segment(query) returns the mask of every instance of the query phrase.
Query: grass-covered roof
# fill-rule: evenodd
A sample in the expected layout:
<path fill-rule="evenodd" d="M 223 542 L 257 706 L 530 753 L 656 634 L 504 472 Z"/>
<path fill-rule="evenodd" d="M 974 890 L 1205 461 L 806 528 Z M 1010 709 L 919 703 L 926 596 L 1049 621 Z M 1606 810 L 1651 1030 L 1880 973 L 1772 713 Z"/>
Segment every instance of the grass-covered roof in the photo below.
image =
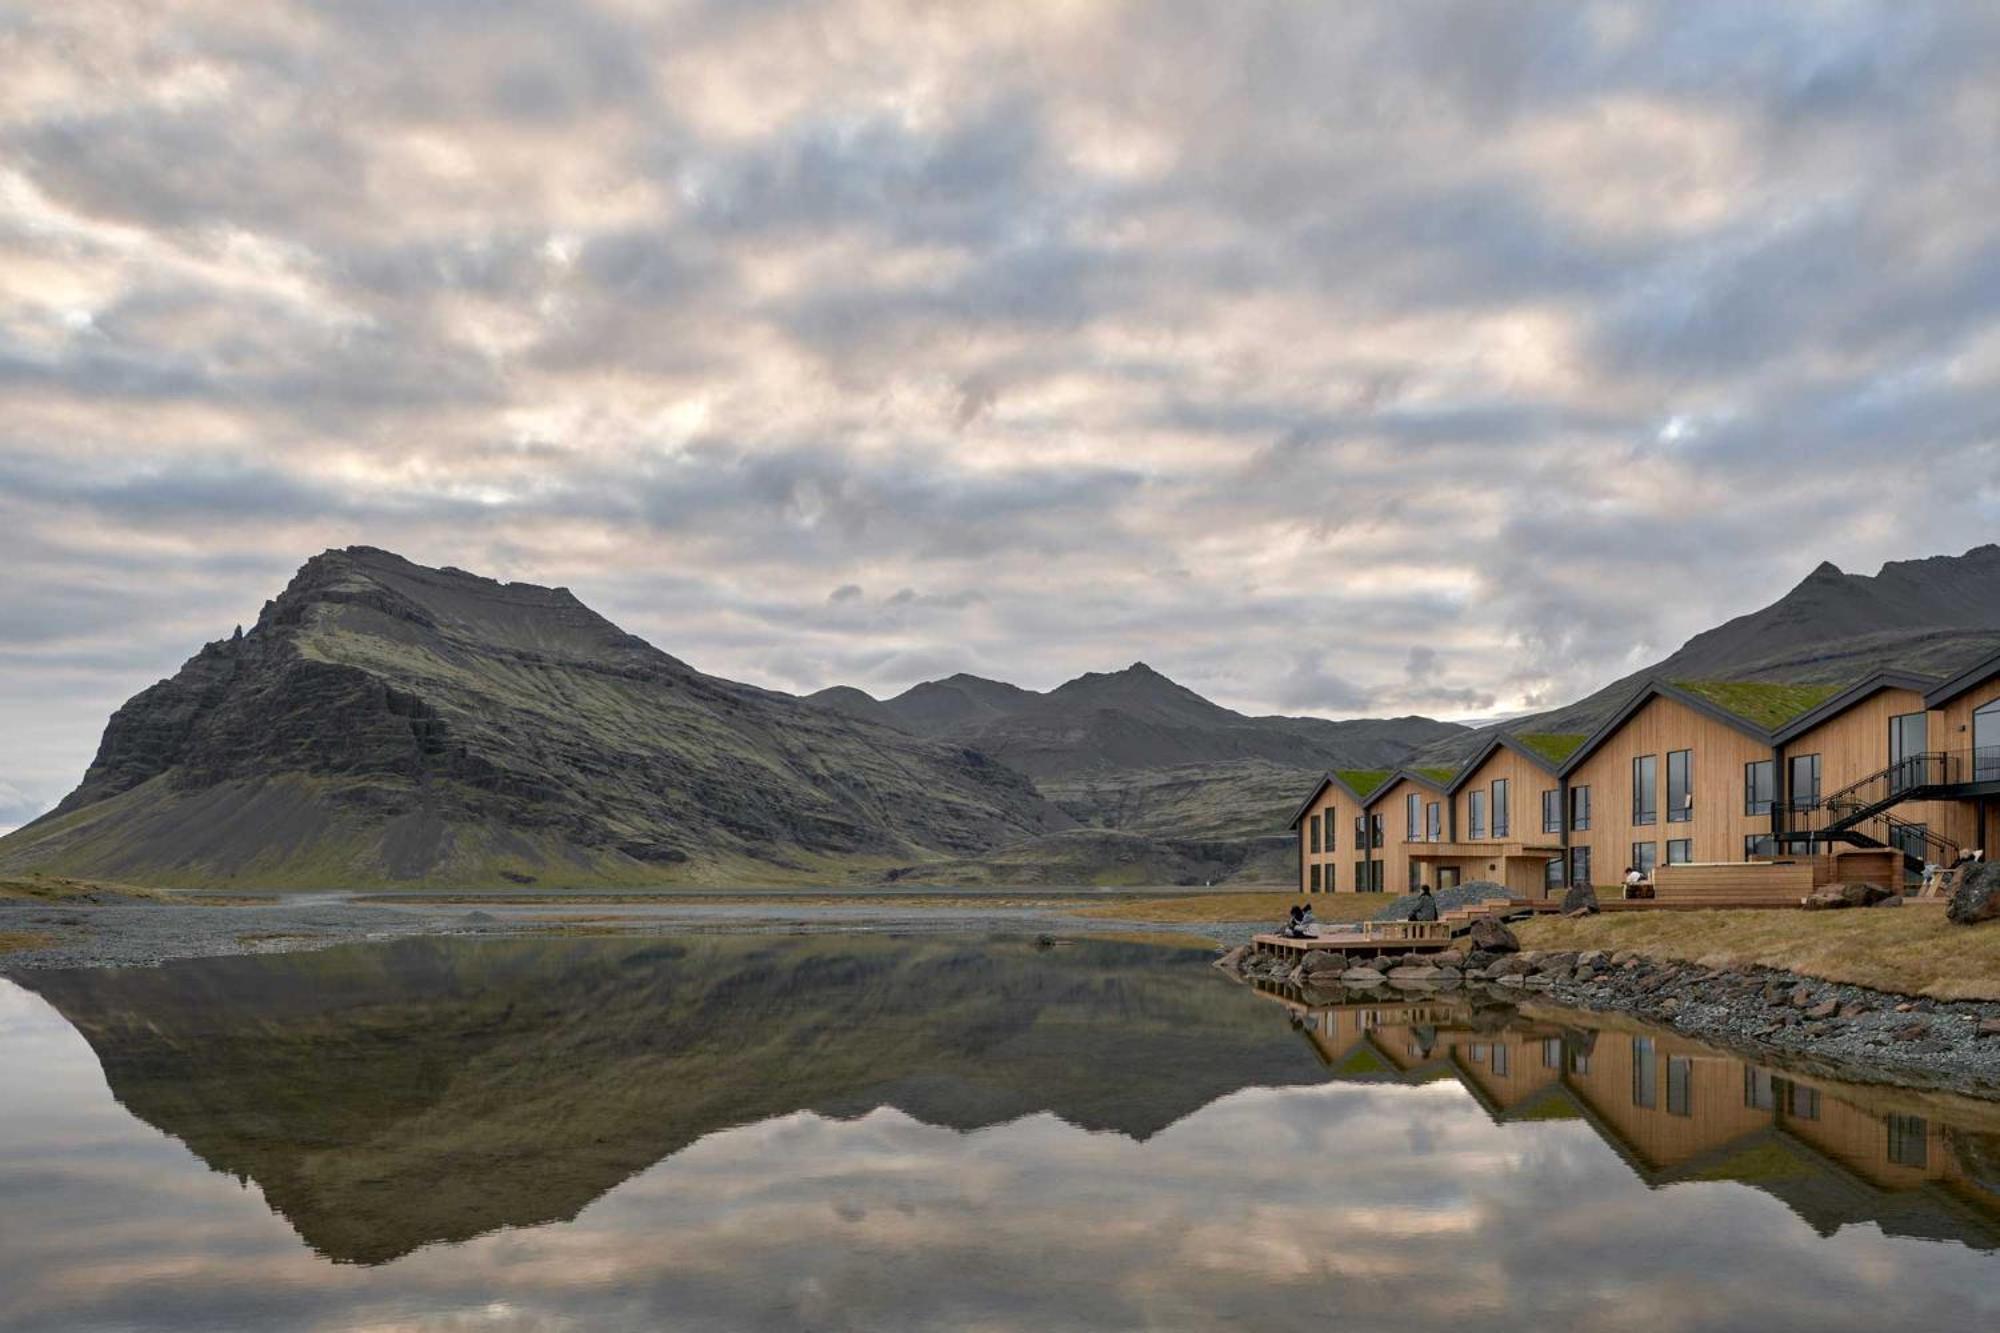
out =
<path fill-rule="evenodd" d="M 1449 785 L 1456 776 L 1458 770 L 1452 767 L 1436 766 L 1414 766 L 1412 771 L 1417 773 L 1440 785 Z"/>
<path fill-rule="evenodd" d="M 1340 769 L 1335 771 L 1335 775 L 1355 792 L 1364 798 L 1370 795 L 1387 781 L 1391 774 L 1390 770 L 1376 769 Z"/>
<path fill-rule="evenodd" d="M 1512 735 L 1511 739 L 1528 749 L 1552 765 L 1562 765 L 1588 738 L 1586 733 L 1520 733 Z"/>
<path fill-rule="evenodd" d="M 1775 683 L 1770 682 L 1681 680 L 1672 682 L 1677 688 L 1701 698 L 1766 730 L 1773 730 L 1818 706 L 1838 692 L 1839 686 Z"/>

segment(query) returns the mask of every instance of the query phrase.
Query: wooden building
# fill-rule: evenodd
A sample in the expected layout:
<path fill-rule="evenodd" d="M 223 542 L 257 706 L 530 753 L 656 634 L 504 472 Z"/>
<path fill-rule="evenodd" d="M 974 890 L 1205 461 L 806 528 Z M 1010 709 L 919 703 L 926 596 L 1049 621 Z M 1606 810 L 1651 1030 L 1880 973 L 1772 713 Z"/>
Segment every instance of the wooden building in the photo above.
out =
<path fill-rule="evenodd" d="M 1298 888 L 1302 894 L 1379 891 L 1382 885 L 1369 882 L 1370 845 L 1378 841 L 1366 817 L 1367 797 L 1391 776 L 1387 770 L 1342 770 L 1327 773 L 1294 814 L 1290 826 L 1299 837 Z"/>

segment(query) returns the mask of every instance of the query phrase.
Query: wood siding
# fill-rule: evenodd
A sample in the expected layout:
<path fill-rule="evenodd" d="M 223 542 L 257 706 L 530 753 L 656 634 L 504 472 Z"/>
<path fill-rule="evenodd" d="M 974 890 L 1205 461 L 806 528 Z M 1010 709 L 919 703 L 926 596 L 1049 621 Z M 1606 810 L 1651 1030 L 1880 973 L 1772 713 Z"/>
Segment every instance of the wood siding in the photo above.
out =
<path fill-rule="evenodd" d="M 1901 715 L 1926 712 L 1921 694 L 1909 689 L 1883 689 L 1785 743 L 1785 757 L 1819 754 L 1821 762 L 1821 793 L 1823 797 L 1879 772 L 1890 765 L 1890 718 Z M 1976 811 L 1970 803 L 1959 801 L 1915 801 L 1898 804 L 1890 811 L 1896 818 L 1925 825 L 1964 847 L 1978 836 Z M 1949 710 L 1935 710 L 1927 713 L 1927 751 L 1951 750 Z M 1861 831 L 1878 837 L 1884 830 L 1878 821 L 1864 821 Z M 1969 729 L 1956 748 L 1969 748 Z M 1963 715 L 1969 724 L 1970 708 Z"/>
<path fill-rule="evenodd" d="M 1810 857 L 1775 862 L 1660 865 L 1655 874 L 1656 898 L 1660 901 L 1742 901 L 1799 902 L 1815 888 L 1815 867 Z"/>
<path fill-rule="evenodd" d="M 1439 802 L 1443 837 L 1450 837 L 1448 799 L 1438 790 L 1406 778 L 1393 783 L 1368 804 L 1370 813 L 1379 812 L 1384 816 L 1384 845 L 1371 853 L 1383 862 L 1382 881 L 1384 894 L 1394 895 L 1408 893 L 1411 843 L 1406 841 L 1405 812 L 1407 794 L 1416 793 L 1425 807 L 1432 802 Z"/>
<path fill-rule="evenodd" d="M 1304 894 L 1312 891 L 1314 866 L 1320 869 L 1320 891 L 1354 891 L 1354 863 L 1358 857 L 1352 821 L 1361 810 L 1358 801 L 1339 784 L 1329 783 L 1307 812 L 1299 827 L 1299 891 Z M 1319 851 L 1313 851 L 1312 831 L 1314 820 L 1320 823 Z M 1333 851 L 1327 851 L 1329 820 L 1331 825 Z"/>
<path fill-rule="evenodd" d="M 1667 864 L 1666 842 L 1685 838 L 1693 842 L 1690 859 L 1695 862 L 1742 861 L 1745 836 L 1770 834 L 1770 816 L 1745 814 L 1744 767 L 1749 762 L 1774 759 L 1773 748 L 1674 699 L 1656 696 L 1646 704 L 1567 778 L 1570 785 L 1591 787 L 1591 829 L 1569 832 L 1569 845 L 1591 847 L 1592 878 L 1596 886 L 1617 885 L 1631 859 L 1631 845 L 1637 842 L 1656 842 L 1658 865 Z M 1692 750 L 1693 819 L 1685 822 L 1668 822 L 1668 752 Z M 1649 754 L 1658 757 L 1657 822 L 1648 826 L 1632 823 L 1633 758 Z"/>

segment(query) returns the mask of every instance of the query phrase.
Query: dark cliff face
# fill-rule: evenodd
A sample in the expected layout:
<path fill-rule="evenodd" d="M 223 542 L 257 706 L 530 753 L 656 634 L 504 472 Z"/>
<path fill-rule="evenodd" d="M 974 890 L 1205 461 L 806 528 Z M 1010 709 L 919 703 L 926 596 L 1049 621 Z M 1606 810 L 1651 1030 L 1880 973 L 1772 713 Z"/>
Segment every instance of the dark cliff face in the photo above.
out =
<path fill-rule="evenodd" d="M 222 877 L 301 885 L 420 879 L 451 883 L 636 881 L 680 874 L 740 880 L 826 872 L 843 860 L 975 855 L 1070 823 L 1020 775 L 960 746 L 928 741 L 781 695 L 703 675 L 590 611 L 568 592 L 418 566 L 385 552 L 353 547 L 310 560 L 245 635 L 207 645 L 174 677 L 138 694 L 114 715 L 82 784 L 49 816 L 0 842 L 0 865 L 172 883 Z"/>

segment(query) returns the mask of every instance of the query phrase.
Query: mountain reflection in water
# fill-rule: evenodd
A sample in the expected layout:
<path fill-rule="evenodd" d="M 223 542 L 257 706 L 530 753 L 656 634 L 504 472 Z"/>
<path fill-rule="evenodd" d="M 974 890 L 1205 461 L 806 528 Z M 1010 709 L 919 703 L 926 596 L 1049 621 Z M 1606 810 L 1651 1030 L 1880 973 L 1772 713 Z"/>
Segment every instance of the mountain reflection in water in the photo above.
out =
<path fill-rule="evenodd" d="M 114 971 L 30 974 L 0 992 L 0 1328 L 422 1325 L 777 1328 L 1349 1326 L 1430 1329 L 1476 1317 L 1489 1328 L 1973 1328 L 2000 1318 L 2000 1107 L 1782 1076 L 1644 1027 L 1578 1027 L 1453 1003 L 1341 1004 L 1245 989 L 1212 972 L 1201 952 L 1102 941 L 1043 951 L 1025 942 L 770 936 L 675 940 L 428 941 Z"/>

